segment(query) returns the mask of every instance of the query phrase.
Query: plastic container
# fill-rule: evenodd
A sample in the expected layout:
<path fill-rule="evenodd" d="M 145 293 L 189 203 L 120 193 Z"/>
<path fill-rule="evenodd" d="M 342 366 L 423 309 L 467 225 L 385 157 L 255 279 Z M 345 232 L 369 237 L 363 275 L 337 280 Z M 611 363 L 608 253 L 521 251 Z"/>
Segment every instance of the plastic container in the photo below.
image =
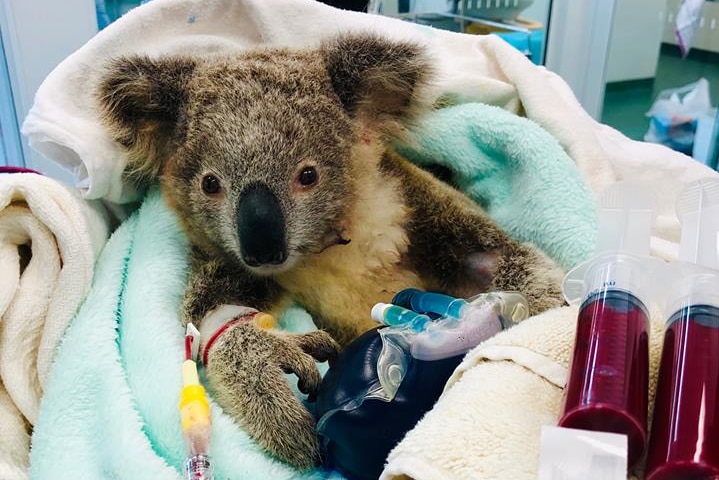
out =
<path fill-rule="evenodd" d="M 433 292 L 426 292 L 413 288 L 408 288 L 397 293 L 391 303 L 421 314 L 432 316 L 433 318 L 444 317 L 466 320 L 483 319 L 488 310 L 494 311 L 501 321 L 500 329 L 509 327 L 527 318 L 529 312 L 527 299 L 522 293 L 514 291 L 506 291 L 482 293 L 472 297 L 467 300 Z"/>
<path fill-rule="evenodd" d="M 463 355 L 432 361 L 422 361 L 407 355 L 406 371 L 390 401 L 385 395 L 372 394 L 381 380 L 377 377 L 383 369 L 379 367 L 380 359 L 386 346 L 386 341 L 380 333 L 396 327 L 381 327 L 367 332 L 350 343 L 339 355 L 321 383 L 316 401 L 317 430 L 321 443 L 323 464 L 328 468 L 336 470 L 349 480 L 374 480 L 380 476 L 389 453 L 432 407 L 442 393 L 446 382 L 462 360 Z"/>
<path fill-rule="evenodd" d="M 341 352 L 320 385 L 316 403 L 317 429 L 321 440 L 325 465 L 338 471 L 351 480 L 377 479 L 390 451 L 433 405 L 442 393 L 446 382 L 470 348 L 502 329 L 504 325 L 523 320 L 528 314 L 527 299 L 514 291 L 483 294 L 468 300 L 409 289 L 398 294 L 392 301 L 402 305 L 377 304 L 372 310 L 372 317 L 385 325 L 364 334 L 352 342 Z M 426 314 L 436 317 L 433 322 Z"/>

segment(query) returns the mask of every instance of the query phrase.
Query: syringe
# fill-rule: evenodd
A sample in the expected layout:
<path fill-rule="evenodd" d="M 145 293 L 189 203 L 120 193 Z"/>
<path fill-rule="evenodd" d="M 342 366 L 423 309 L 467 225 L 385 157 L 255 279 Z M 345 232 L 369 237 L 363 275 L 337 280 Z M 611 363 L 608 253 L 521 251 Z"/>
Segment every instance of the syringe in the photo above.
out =
<path fill-rule="evenodd" d="M 679 261 L 667 267 L 666 276 L 672 280 L 665 296 L 670 300 L 666 310 L 667 322 L 660 366 L 646 473 L 647 480 L 700 479 L 719 478 L 719 244 L 719 181 L 713 179 L 695 182 L 682 193 L 677 208 L 677 213 L 682 225 Z"/>
<path fill-rule="evenodd" d="M 422 331 L 431 320 L 428 316 L 420 314 L 406 308 L 392 304 L 378 303 L 371 309 L 371 316 L 373 320 L 388 326 L 403 326 L 417 332 Z"/>
<path fill-rule="evenodd" d="M 563 289 L 566 300 L 572 304 L 581 303 L 569 376 L 565 391 L 564 405 L 559 424 L 563 427 L 625 434 L 628 438 L 628 462 L 631 469 L 642 456 L 646 443 L 648 395 L 648 337 L 649 319 L 646 305 L 653 297 L 652 283 L 655 264 L 648 256 L 652 216 L 652 198 L 639 187 L 628 183 L 616 183 L 604 191 L 601 202 L 597 256 L 569 272 L 565 278 Z"/>
<path fill-rule="evenodd" d="M 413 288 L 408 288 L 397 293 L 391 303 L 425 314 L 433 314 L 449 318 L 472 321 L 484 321 L 489 311 L 495 312 L 499 322 L 487 327 L 494 330 L 492 334 L 509 327 L 527 318 L 528 314 L 528 306 L 526 297 L 519 292 L 507 291 L 484 293 L 472 297 L 467 300 L 433 292 L 426 292 Z"/>

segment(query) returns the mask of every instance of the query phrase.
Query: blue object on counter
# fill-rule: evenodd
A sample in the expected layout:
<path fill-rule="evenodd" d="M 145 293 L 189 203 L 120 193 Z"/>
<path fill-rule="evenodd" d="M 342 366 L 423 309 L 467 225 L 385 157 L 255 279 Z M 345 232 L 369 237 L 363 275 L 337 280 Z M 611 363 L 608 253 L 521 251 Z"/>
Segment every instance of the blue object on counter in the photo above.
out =
<path fill-rule="evenodd" d="M 543 64 L 543 49 L 545 38 L 545 34 L 544 30 L 533 30 L 528 33 L 518 32 L 493 32 L 493 34 L 500 37 L 515 48 L 529 57 L 534 64 L 539 65 Z"/>
<path fill-rule="evenodd" d="M 152 0 L 95 0 L 97 20 L 99 30 L 103 29 L 133 8 L 146 3 Z"/>

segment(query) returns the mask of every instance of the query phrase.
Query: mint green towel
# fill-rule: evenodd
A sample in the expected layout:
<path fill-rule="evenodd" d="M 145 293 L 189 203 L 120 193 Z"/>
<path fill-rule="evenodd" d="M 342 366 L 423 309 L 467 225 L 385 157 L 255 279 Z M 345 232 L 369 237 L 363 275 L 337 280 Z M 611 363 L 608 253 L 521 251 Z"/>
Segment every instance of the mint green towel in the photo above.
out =
<path fill-rule="evenodd" d="M 531 120 L 517 116 L 497 107 L 474 103 L 468 103 L 439 110 L 428 116 L 411 132 L 409 146 L 398 147 L 402 154 L 419 165 L 438 164 L 447 167 L 454 173 L 453 180 L 458 187 L 486 209 L 490 216 L 515 238 L 534 243 L 567 270 L 590 256 L 594 249 L 596 233 L 596 205 L 594 196 L 571 159 L 552 136 Z"/>
<path fill-rule="evenodd" d="M 82 480 L 113 479 L 122 480 L 178 480 L 185 454 L 177 410 L 183 355 L 183 332 L 177 319 L 188 268 L 188 246 L 174 215 L 169 211 L 156 189 L 149 193 L 142 207 L 114 233 L 100 258 L 91 292 L 68 331 L 60 348 L 33 434 L 30 476 L 36 480 Z M 592 197 L 575 167 L 555 140 L 534 123 L 490 106 L 470 104 L 441 110 L 416 127 L 414 149 L 403 148 L 404 153 L 420 164 L 432 158 L 453 170 L 456 183 L 486 208 L 492 216 L 519 239 L 534 241 L 566 267 L 583 259 L 593 250 L 596 211 Z M 257 480 L 338 478 L 334 473 L 318 471 L 302 474 L 266 456 L 252 440 L 213 404 L 213 452 L 217 479 Z M 310 317 L 299 308 L 292 308 L 283 316 L 282 325 L 293 332 L 314 328 Z"/>
<path fill-rule="evenodd" d="M 181 366 L 184 359 L 183 332 L 177 316 L 186 279 L 188 246 L 175 218 L 156 190 L 148 195 L 142 207 L 113 234 L 99 259 L 92 289 L 83 306 L 67 332 L 58 353 L 32 440 L 30 477 L 39 480 L 146 480 L 179 480 L 185 453 L 177 406 L 182 385 Z M 302 474 L 267 455 L 213 403 L 213 451 L 216 479 L 326 479 L 335 475 L 318 471 Z M 303 324 L 313 324 L 307 314 L 296 308 L 284 316 L 291 318 L 292 330 L 303 330 Z"/>

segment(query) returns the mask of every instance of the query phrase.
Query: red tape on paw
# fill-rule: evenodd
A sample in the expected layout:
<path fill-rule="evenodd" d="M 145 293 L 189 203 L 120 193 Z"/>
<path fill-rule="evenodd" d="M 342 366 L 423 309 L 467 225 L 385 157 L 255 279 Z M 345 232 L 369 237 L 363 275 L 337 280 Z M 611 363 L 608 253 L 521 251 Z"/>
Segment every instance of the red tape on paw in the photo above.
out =
<path fill-rule="evenodd" d="M 226 323 L 216 331 L 210 338 L 205 345 L 205 348 L 203 349 L 202 360 L 203 365 L 208 366 L 208 355 L 211 348 L 217 339 L 226 331 L 231 327 L 237 324 L 242 323 L 248 323 L 253 320 L 257 312 L 251 312 L 251 313 L 238 317 Z"/>

